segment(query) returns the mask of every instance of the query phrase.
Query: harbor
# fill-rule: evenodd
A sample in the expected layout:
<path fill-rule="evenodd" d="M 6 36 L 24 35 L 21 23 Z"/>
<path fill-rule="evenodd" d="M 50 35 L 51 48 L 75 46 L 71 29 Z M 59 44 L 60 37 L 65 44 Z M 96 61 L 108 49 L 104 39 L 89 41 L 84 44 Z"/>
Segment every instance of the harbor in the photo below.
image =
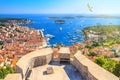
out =
<path fill-rule="evenodd" d="M 56 44 L 61 43 L 67 46 L 73 45 L 74 43 L 79 42 L 83 42 L 84 40 L 84 36 L 82 32 L 83 29 L 89 26 L 98 25 L 111 25 L 109 24 L 115 25 L 119 25 L 120 23 L 116 23 L 120 21 L 120 19 L 106 18 L 95 18 L 83 17 L 86 15 L 76 15 L 78 14 L 69 15 L 71 14 L 67 15 L 68 16 L 70 17 L 65 18 L 63 17 L 67 17 L 66 16 L 65 14 L 60 14 L 56 15 L 52 14 L 46 15 L 47 14 L 42 15 L 42 14 L 40 15 L 0 15 L 0 17 L 8 17 L 21 18 L 25 18 L 29 20 L 32 20 L 33 22 L 29 24 L 21 24 L 21 26 L 27 26 L 31 28 L 35 28 L 36 29 L 41 30 L 43 31 L 45 35 L 50 34 L 54 36 L 53 38 L 47 38 L 47 41 L 48 39 L 50 45 L 52 45 Z M 55 20 L 63 20 L 66 22 L 63 24 L 57 24 L 56 25 Z M 48 19 L 49 18 L 51 19 Z M 70 19 L 71 18 L 73 19 Z M 64 37 L 61 37 L 62 36 Z"/>

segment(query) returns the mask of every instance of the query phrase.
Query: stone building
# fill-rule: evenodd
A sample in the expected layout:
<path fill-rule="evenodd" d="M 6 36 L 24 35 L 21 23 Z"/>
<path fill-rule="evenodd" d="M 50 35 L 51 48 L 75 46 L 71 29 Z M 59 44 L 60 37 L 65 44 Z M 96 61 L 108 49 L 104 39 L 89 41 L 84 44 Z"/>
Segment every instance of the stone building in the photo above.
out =
<path fill-rule="evenodd" d="M 61 47 L 59 51 L 58 50 L 59 57 L 58 55 L 59 61 L 67 62 L 65 61 L 70 61 L 70 51 L 69 47 Z"/>

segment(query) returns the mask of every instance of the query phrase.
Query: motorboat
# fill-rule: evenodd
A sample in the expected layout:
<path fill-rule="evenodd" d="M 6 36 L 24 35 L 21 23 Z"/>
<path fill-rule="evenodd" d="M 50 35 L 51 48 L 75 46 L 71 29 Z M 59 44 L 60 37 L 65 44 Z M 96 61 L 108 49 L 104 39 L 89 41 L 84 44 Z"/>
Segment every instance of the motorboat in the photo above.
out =
<path fill-rule="evenodd" d="M 59 30 L 62 31 L 62 27 L 60 27 Z"/>

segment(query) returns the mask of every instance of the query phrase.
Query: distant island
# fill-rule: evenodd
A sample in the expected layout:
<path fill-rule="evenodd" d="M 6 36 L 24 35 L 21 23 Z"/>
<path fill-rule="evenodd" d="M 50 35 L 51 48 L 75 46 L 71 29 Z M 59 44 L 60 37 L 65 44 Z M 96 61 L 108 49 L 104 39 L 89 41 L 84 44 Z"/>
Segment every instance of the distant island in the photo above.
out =
<path fill-rule="evenodd" d="M 59 17 L 55 16 L 51 16 L 47 18 L 50 19 L 60 19 L 58 18 L 67 19 L 75 19 L 75 17 L 69 16 Z"/>
<path fill-rule="evenodd" d="M 70 16 L 67 16 L 63 17 L 63 19 L 75 19 L 75 17 Z"/>
<path fill-rule="evenodd" d="M 55 20 L 55 23 L 58 24 L 64 24 L 65 22 L 65 20 Z"/>
<path fill-rule="evenodd" d="M 62 17 L 55 16 L 51 16 L 47 18 L 49 19 L 69 19 L 82 18 L 103 18 L 108 19 L 106 18 L 111 19 L 120 19 L 120 16 L 116 16 L 108 15 L 82 15 L 78 16 L 73 16 L 75 17 L 71 16 L 60 16 Z"/>
<path fill-rule="evenodd" d="M 32 20 L 30 20 L 23 18 L 0 18 L 0 24 L 10 23 L 14 24 L 12 23 L 19 24 L 27 24 L 32 23 Z"/>
<path fill-rule="evenodd" d="M 48 17 L 48 19 L 56 19 L 60 18 L 55 16 L 52 16 Z"/>
<path fill-rule="evenodd" d="M 114 18 L 112 19 L 116 18 L 120 19 L 120 16 L 115 16 L 103 15 L 96 15 L 92 16 L 76 16 L 79 18 Z"/>

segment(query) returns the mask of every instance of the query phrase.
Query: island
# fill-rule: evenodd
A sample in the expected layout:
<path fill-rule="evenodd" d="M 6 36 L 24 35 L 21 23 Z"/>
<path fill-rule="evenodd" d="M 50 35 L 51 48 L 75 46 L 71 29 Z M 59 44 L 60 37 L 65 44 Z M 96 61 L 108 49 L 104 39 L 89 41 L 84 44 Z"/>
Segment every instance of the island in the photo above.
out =
<path fill-rule="evenodd" d="M 32 23 L 32 20 L 30 20 L 23 18 L 0 18 L 0 23 L 4 23 L 2 24 L 9 22 L 7 23 L 12 23 L 23 24 L 27 24 Z"/>
<path fill-rule="evenodd" d="M 48 17 L 48 19 L 56 19 L 60 18 L 55 16 L 52 16 Z"/>
<path fill-rule="evenodd" d="M 63 19 L 75 19 L 75 17 L 70 16 L 67 16 L 63 17 Z"/>
<path fill-rule="evenodd" d="M 55 20 L 55 23 L 58 24 L 64 24 L 65 22 L 65 20 Z"/>
<path fill-rule="evenodd" d="M 86 16 L 82 15 L 80 16 L 76 16 L 79 18 L 106 18 L 111 19 L 109 18 L 116 19 L 120 19 L 120 16 L 116 16 L 106 15 L 88 15 Z"/>

